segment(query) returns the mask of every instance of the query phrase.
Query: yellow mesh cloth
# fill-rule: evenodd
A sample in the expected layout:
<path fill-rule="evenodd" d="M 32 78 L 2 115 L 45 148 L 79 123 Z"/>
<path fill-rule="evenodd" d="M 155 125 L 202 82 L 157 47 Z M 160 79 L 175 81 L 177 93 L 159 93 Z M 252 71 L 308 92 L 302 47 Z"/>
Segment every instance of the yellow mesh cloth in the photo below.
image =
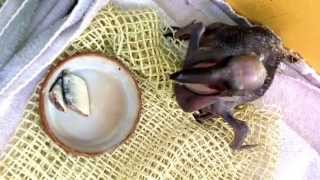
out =
<path fill-rule="evenodd" d="M 168 74 L 177 70 L 182 59 L 185 46 L 178 41 L 165 39 L 162 34 L 167 29 L 153 10 L 147 10 L 123 11 L 110 6 L 100 12 L 89 27 L 65 52 L 57 61 L 68 55 L 84 51 L 100 52 L 110 56 L 115 56 L 132 70 L 142 92 L 142 112 L 140 120 L 134 135 L 124 144 L 120 145 L 112 154 L 105 154 L 90 158 L 78 156 L 68 155 L 49 138 L 40 127 L 38 108 L 38 93 L 34 93 L 25 110 L 23 119 L 5 153 L 1 155 L 0 170 L 0 176 L 11 179 L 29 178 L 44 179 L 52 178 L 61 179 L 196 179 L 272 179 L 279 153 L 279 140 L 278 123 L 280 118 L 277 109 L 266 107 L 257 108 L 252 105 L 242 106 L 235 114 L 240 119 L 247 120 L 251 130 L 247 143 L 260 145 L 256 148 L 234 153 L 228 146 L 233 137 L 233 130 L 219 118 L 202 125 L 195 122 L 191 114 L 182 112 L 176 103 L 172 90 L 172 83 L 168 79 Z"/>

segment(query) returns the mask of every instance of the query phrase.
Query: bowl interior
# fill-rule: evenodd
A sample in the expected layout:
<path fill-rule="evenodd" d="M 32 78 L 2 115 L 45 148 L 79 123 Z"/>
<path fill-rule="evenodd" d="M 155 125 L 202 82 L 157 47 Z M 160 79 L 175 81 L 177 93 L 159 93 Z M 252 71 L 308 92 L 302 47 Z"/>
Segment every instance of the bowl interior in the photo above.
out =
<path fill-rule="evenodd" d="M 43 109 L 44 119 L 53 136 L 55 136 L 63 145 L 72 150 L 88 153 L 95 153 L 107 151 L 112 151 L 115 146 L 121 143 L 134 129 L 138 117 L 140 106 L 140 96 L 135 82 L 127 70 L 117 63 L 104 57 L 95 55 L 83 55 L 71 58 L 61 65 L 56 68 L 49 76 L 42 90 L 43 100 Z M 68 70 L 84 79 L 86 81 L 89 93 L 90 103 L 90 114 L 87 118 L 71 110 L 64 112 L 59 111 L 51 102 L 48 95 L 50 88 L 62 70 Z"/>

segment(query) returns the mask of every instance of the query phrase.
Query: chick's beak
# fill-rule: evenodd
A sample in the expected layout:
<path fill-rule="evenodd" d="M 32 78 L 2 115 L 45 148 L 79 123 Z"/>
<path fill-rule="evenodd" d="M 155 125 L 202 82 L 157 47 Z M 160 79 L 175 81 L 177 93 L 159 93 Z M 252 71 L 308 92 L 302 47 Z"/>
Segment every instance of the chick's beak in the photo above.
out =
<path fill-rule="evenodd" d="M 210 82 L 211 70 L 207 68 L 193 68 L 191 69 L 185 69 L 178 72 L 174 73 L 170 75 L 170 79 L 175 81 L 179 83 L 200 84 L 207 84 Z"/>
<path fill-rule="evenodd" d="M 174 73 L 170 75 L 170 79 L 175 81 L 179 83 L 186 84 L 184 83 L 193 84 L 207 84 L 205 85 L 216 84 L 220 83 L 223 81 L 223 77 L 220 71 L 218 70 L 214 70 L 211 68 L 192 68 L 190 69 L 185 69 L 178 72 Z"/>

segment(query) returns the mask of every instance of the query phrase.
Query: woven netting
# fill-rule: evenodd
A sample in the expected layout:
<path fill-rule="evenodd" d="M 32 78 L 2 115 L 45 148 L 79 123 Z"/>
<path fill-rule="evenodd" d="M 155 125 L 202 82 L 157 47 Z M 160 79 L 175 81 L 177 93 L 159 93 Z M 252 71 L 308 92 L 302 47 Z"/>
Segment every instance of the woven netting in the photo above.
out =
<path fill-rule="evenodd" d="M 103 53 L 109 56 L 115 56 L 132 71 L 142 92 L 142 114 L 136 130 L 126 143 L 122 144 L 111 154 L 106 153 L 95 157 L 84 157 L 67 154 L 46 135 L 40 126 L 39 119 L 38 99 L 39 95 L 35 92 L 26 107 L 22 121 L 2 158 L 0 165 L 0 176 L 12 179 L 27 178 L 46 179 L 50 178 L 65 179 L 200 179 L 272 179 L 279 153 L 279 135 L 278 131 L 279 113 L 277 109 L 265 106 L 258 108 L 252 105 L 246 105 L 238 109 L 235 114 L 239 119 L 246 120 L 251 128 L 251 132 L 245 143 L 260 145 L 255 148 L 238 152 L 234 152 L 228 147 L 233 137 L 233 131 L 220 117 L 202 125 L 195 122 L 191 114 L 183 112 L 176 103 L 172 89 L 172 83 L 167 79 L 169 74 L 179 69 L 186 48 L 184 43 L 171 39 L 167 39 L 161 34 L 168 30 L 155 11 L 150 9 L 125 11 L 109 6 L 100 12 L 88 28 L 65 52 L 57 61 L 78 52 L 90 51 Z"/>

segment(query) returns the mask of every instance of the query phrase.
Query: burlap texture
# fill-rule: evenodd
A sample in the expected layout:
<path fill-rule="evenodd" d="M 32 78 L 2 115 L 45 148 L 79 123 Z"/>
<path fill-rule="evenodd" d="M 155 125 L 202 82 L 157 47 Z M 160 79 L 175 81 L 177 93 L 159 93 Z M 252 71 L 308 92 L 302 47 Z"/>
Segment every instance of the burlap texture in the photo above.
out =
<path fill-rule="evenodd" d="M 240 119 L 247 120 L 251 130 L 247 143 L 260 145 L 255 148 L 239 152 L 233 152 L 228 146 L 233 137 L 233 131 L 221 118 L 215 119 L 203 125 L 196 123 L 191 115 L 180 110 L 175 100 L 172 88 L 172 82 L 168 80 L 168 74 L 177 71 L 181 62 L 186 48 L 184 44 L 178 41 L 164 38 L 162 32 L 169 30 L 152 9 L 125 11 L 109 6 L 100 12 L 89 27 L 65 52 L 57 61 L 77 52 L 89 51 L 103 53 L 109 56 L 115 56 L 132 71 L 142 92 L 142 112 L 140 120 L 134 135 L 112 153 L 89 158 L 67 154 L 50 139 L 41 128 L 39 123 L 38 102 L 38 93 L 34 93 L 27 106 L 21 123 L 7 148 L 6 153 L 2 154 L 0 165 L 0 177 L 7 179 L 47 179 L 51 178 L 62 179 L 198 179 L 272 179 L 279 153 L 279 113 L 276 108 L 264 107 L 257 108 L 252 105 L 242 106 L 235 114 Z"/>

